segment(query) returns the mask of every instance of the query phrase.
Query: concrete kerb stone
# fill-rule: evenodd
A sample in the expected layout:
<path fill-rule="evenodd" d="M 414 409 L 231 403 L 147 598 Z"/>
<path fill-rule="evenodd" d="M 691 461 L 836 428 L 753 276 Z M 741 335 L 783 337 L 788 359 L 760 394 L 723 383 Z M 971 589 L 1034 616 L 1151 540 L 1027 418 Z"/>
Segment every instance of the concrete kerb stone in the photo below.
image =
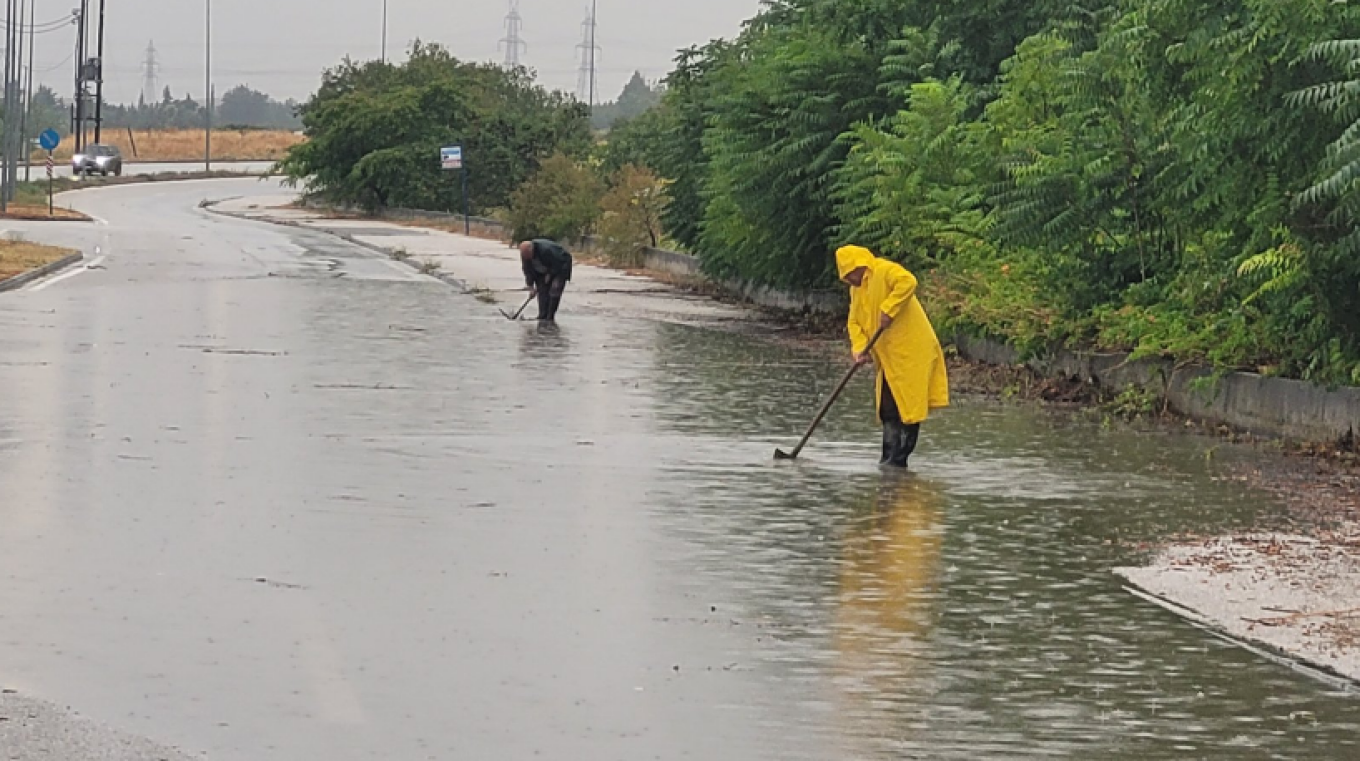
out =
<path fill-rule="evenodd" d="M 1121 568 L 1113 571 L 1125 584 L 1125 591 L 1168 612 L 1181 618 L 1192 625 L 1235 646 L 1249 651 L 1263 658 L 1293 670 L 1308 677 L 1343 690 L 1350 690 L 1360 686 L 1360 679 L 1344 672 L 1301 651 L 1288 649 L 1262 640 L 1242 636 L 1230 631 L 1222 624 L 1200 611 L 1143 587 L 1129 577 L 1136 569 Z"/>
<path fill-rule="evenodd" d="M 60 272 L 79 263 L 84 260 L 84 253 L 78 252 L 57 261 L 12 277 L 0 282 L 0 292 L 5 292 L 15 290 L 38 280 Z"/>
<path fill-rule="evenodd" d="M 1125 353 L 1103 353 L 1054 350 L 1025 361 L 1014 347 L 994 340 L 958 335 L 952 341 L 961 357 L 986 364 L 1009 366 L 1024 365 L 1047 377 L 1074 378 L 1115 392 L 1132 386 L 1146 389 L 1165 399 L 1170 409 L 1190 418 L 1270 437 L 1282 437 L 1317 443 L 1330 443 L 1351 440 L 1360 432 L 1360 388 L 1327 389 L 1305 381 L 1264 376 L 1243 372 L 1218 373 L 1204 366 L 1181 366 L 1167 359 L 1151 358 L 1136 359 Z"/>

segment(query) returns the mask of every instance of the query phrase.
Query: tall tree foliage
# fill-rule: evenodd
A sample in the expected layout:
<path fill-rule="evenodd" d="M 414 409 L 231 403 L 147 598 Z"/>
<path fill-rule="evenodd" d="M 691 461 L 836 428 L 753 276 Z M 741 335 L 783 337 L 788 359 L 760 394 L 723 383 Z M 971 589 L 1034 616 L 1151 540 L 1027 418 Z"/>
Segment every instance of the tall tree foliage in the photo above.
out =
<path fill-rule="evenodd" d="M 710 166 L 704 186 L 707 202 L 700 240 L 707 267 L 718 273 L 786 285 L 813 282 L 827 275 L 826 252 L 834 222 L 830 178 L 846 157 L 848 146 L 840 139 L 855 123 L 894 110 L 897 102 L 878 88 L 878 70 L 904 20 L 903 4 L 871 0 L 810 0 L 776 5 L 760 23 L 753 24 L 713 72 L 713 113 L 702 142 Z"/>
<path fill-rule="evenodd" d="M 531 177 L 544 159 L 558 151 L 573 157 L 585 154 L 590 142 L 587 108 L 570 98 L 535 85 L 526 71 L 457 61 L 443 47 L 416 42 L 407 61 L 399 66 L 373 61 L 360 64 L 348 60 L 325 74 L 319 91 L 300 109 L 308 140 L 294 148 L 280 166 L 288 176 L 311 192 L 333 201 L 370 207 L 399 206 L 433 209 L 462 208 L 461 184 L 455 173 L 441 171 L 438 160 L 440 146 L 461 142 L 469 172 L 469 193 L 473 211 L 506 206 L 512 191 Z"/>

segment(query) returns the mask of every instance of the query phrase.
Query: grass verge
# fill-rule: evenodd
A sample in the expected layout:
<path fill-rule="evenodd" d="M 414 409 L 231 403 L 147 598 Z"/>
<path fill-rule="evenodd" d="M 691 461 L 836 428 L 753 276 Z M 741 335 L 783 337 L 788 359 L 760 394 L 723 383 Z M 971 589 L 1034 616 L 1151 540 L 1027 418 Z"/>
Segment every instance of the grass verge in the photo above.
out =
<path fill-rule="evenodd" d="M 171 130 L 133 130 L 131 139 L 127 129 L 108 129 L 103 138 L 104 142 L 119 147 L 126 161 L 191 161 L 204 159 L 205 129 Z M 303 137 L 293 132 L 284 130 L 212 130 L 212 159 L 216 161 L 276 161 L 283 158 L 288 148 L 304 141 Z M 69 162 L 74 144 L 68 138 L 53 154 L 58 161 Z M 35 152 L 35 162 L 45 159 L 45 152 Z"/>
<path fill-rule="evenodd" d="M 55 262 L 74 253 L 75 250 L 23 241 L 0 240 L 0 282 L 23 273 Z"/>

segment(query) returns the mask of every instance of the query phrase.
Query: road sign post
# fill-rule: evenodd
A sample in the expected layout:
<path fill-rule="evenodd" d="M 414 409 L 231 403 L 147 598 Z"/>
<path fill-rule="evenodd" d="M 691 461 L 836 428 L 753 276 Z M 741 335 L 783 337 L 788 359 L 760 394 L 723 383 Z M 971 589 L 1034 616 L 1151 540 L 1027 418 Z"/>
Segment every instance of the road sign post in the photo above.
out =
<path fill-rule="evenodd" d="M 460 143 L 441 148 L 441 167 L 447 171 L 457 170 L 461 172 L 461 181 L 465 229 L 465 235 L 470 236 L 470 205 L 468 195 L 468 178 L 467 169 L 464 162 L 463 149 Z"/>
<path fill-rule="evenodd" d="M 47 152 L 46 166 L 49 190 L 49 216 L 54 216 L 54 160 L 53 151 L 57 148 L 61 141 L 59 133 L 52 129 L 46 129 L 39 137 L 39 143 Z"/>

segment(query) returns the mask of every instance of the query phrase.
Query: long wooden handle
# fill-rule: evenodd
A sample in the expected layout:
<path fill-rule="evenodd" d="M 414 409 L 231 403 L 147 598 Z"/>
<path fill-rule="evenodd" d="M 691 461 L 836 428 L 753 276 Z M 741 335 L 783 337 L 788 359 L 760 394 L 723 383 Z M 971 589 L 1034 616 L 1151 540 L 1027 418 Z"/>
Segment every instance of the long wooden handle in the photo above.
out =
<path fill-rule="evenodd" d="M 849 369 L 836 388 L 823 405 L 807 430 L 804 436 L 790 456 L 791 459 L 796 459 L 826 415 L 842 393 L 861 366 L 857 361 Z M 871 338 L 864 351 L 866 354 L 871 351 L 886 330 L 886 326 L 881 326 Z"/>
<path fill-rule="evenodd" d="M 536 295 L 532 294 L 526 299 L 526 301 L 521 307 L 515 314 L 513 319 L 517 321 L 528 306 L 534 299 Z"/>

